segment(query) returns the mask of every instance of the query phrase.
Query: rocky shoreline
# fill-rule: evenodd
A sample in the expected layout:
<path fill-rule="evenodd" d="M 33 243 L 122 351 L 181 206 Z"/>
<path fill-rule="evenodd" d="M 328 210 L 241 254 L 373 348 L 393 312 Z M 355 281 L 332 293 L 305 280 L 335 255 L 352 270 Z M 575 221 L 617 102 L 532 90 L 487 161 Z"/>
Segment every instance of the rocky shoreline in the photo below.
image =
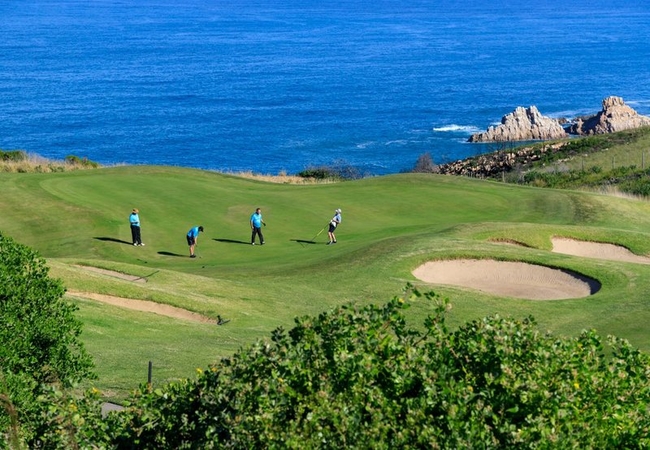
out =
<path fill-rule="evenodd" d="M 550 142 L 544 145 L 523 146 L 512 150 L 497 151 L 436 166 L 434 172 L 444 174 L 488 178 L 530 166 L 534 163 L 543 159 L 547 154 L 562 151 L 568 143 L 566 139 L 572 136 L 585 136 L 610 133 L 650 126 L 650 117 L 641 115 L 624 103 L 623 98 L 611 96 L 604 99 L 602 103 L 602 110 L 591 116 L 576 118 L 572 120 L 551 118 L 542 115 L 534 105 L 528 108 L 519 107 L 502 118 L 501 125 L 489 128 L 486 132 L 473 134 L 468 142 L 497 143 L 502 146 L 506 143 L 515 143 L 519 141 L 551 141 L 564 140 L 560 142 Z"/>
<path fill-rule="evenodd" d="M 632 108 L 627 105 L 621 97 L 611 96 L 602 100 L 602 110 L 591 116 L 575 118 L 571 120 L 565 118 L 557 119 L 542 115 L 534 105 L 528 108 L 518 107 L 511 113 L 502 117 L 500 125 L 489 127 L 485 132 L 475 133 L 467 140 L 474 143 L 503 142 L 562 139 L 572 135 L 582 136 L 609 133 L 646 126 L 650 126 L 650 117 L 640 115 Z"/>
<path fill-rule="evenodd" d="M 542 146 L 526 146 L 510 151 L 498 151 L 445 164 L 438 165 L 436 172 L 442 174 L 474 177 L 481 178 L 488 178 L 523 167 L 529 166 L 535 162 L 541 160 L 546 153 L 552 153 L 560 150 L 567 144 L 561 142 Z"/>

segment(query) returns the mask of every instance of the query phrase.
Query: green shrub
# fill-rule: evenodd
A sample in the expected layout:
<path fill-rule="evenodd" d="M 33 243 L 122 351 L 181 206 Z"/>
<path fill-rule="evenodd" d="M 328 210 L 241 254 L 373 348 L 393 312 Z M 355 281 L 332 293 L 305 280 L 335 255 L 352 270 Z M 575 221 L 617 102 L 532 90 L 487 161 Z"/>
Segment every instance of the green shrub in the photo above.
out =
<path fill-rule="evenodd" d="M 468 323 L 453 333 L 446 328 L 443 314 L 449 305 L 432 293 L 422 295 L 415 290 L 413 298 L 426 298 L 435 303 L 435 313 L 426 319 L 423 330 L 408 327 L 402 311 L 408 303 L 397 297 L 382 307 L 346 305 L 318 316 L 299 318 L 289 332 L 277 328 L 269 342 L 260 341 L 198 375 L 196 381 L 184 380 L 151 392 L 143 385 L 124 412 L 111 416 L 109 427 L 117 448 L 541 448 L 645 448 L 650 445 L 650 415 L 647 407 L 650 396 L 650 358 L 620 339 L 608 338 L 612 356 L 605 358 L 600 338 L 590 330 L 575 338 L 559 338 L 539 332 L 533 319 L 518 320 L 494 316 Z"/>
<path fill-rule="evenodd" d="M 70 165 L 86 167 L 95 168 L 99 167 L 98 163 L 87 159 L 86 157 L 80 158 L 74 155 L 67 155 L 65 158 L 65 162 Z"/>
<path fill-rule="evenodd" d="M 332 169 L 328 167 L 311 167 L 302 171 L 297 174 L 299 177 L 306 178 L 313 178 L 319 180 L 338 179 L 338 176 L 334 173 Z"/>
<path fill-rule="evenodd" d="M 319 180 L 325 180 L 329 179 L 336 180 L 349 180 L 360 179 L 367 175 L 367 174 L 362 173 L 360 169 L 341 160 L 337 160 L 332 165 L 326 166 L 310 167 L 298 173 L 297 175 L 304 178 L 313 178 Z"/>
<path fill-rule="evenodd" d="M 0 394 L 6 397 L 5 405 L 11 405 L 0 410 L 0 430 L 7 430 L 13 420 L 9 410 L 15 409 L 19 417 L 22 433 L 30 448 L 38 439 L 42 416 L 38 398 L 52 385 L 60 385 L 64 390 L 85 379 L 93 377 L 91 358 L 86 352 L 80 340 L 81 324 L 74 316 L 75 306 L 63 299 L 64 289 L 60 281 L 49 278 L 45 261 L 30 249 L 0 234 L 0 334 L 0 361 L 1 377 Z"/>
<path fill-rule="evenodd" d="M 28 158 L 27 153 L 21 150 L 13 151 L 4 151 L 0 150 L 0 161 L 8 161 L 17 162 L 26 161 Z"/>

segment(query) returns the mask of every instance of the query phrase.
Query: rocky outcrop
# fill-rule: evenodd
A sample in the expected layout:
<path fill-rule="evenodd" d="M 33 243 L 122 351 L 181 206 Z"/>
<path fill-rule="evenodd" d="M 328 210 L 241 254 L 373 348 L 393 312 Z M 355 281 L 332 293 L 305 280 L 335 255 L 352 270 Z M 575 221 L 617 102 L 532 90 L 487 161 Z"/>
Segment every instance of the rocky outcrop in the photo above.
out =
<path fill-rule="evenodd" d="M 468 142 L 496 142 L 519 141 L 560 139 L 566 137 L 566 132 L 558 120 L 548 117 L 542 115 L 534 105 L 528 108 L 518 107 L 511 113 L 504 116 L 501 121 L 501 125 L 489 127 L 486 132 L 478 133 L 474 134 L 469 138 Z"/>
<path fill-rule="evenodd" d="M 642 127 L 643 126 L 650 126 L 650 117 L 640 115 L 633 109 L 624 103 L 621 97 L 611 96 L 604 99 L 602 103 L 602 110 L 595 115 L 585 118 L 577 118 L 568 130 L 570 134 L 585 135 L 604 134 Z"/>
<path fill-rule="evenodd" d="M 547 152 L 555 152 L 561 149 L 565 144 L 561 143 L 554 144 L 541 147 L 525 147 L 510 151 L 505 151 L 490 153 L 438 166 L 438 173 L 452 175 L 457 175 L 481 178 L 493 177 L 504 172 L 510 172 L 518 166 L 528 166 L 533 163 L 542 159 Z"/>

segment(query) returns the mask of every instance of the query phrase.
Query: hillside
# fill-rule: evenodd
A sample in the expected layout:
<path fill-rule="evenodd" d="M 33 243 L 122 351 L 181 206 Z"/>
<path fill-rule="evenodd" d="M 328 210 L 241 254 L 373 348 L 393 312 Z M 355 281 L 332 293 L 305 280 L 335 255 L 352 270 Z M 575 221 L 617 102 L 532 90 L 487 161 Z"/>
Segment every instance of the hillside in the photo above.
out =
<path fill-rule="evenodd" d="M 550 252 L 553 235 L 620 245 L 639 255 L 650 254 L 650 205 L 644 202 L 568 190 L 540 189 L 466 178 L 426 174 L 406 174 L 319 185 L 291 185 L 267 183 L 203 171 L 171 167 L 127 166 L 60 173 L 3 174 L 0 178 L 0 231 L 37 250 L 49 263 L 52 275 L 63 279 L 85 325 L 83 339 L 95 359 L 100 377 L 98 385 L 109 397 L 118 398 L 146 377 L 148 360 L 153 362 L 155 383 L 186 376 L 281 326 L 289 327 L 297 315 L 316 314 L 345 302 L 380 303 L 400 292 L 407 282 L 427 287 L 410 273 L 425 261 L 455 258 L 485 258 L 533 263 L 573 271 L 598 280 L 604 287 L 594 295 L 584 298 L 553 301 L 535 301 L 505 297 L 457 287 L 432 285 L 435 291 L 449 298 L 452 306 L 449 318 L 451 325 L 492 314 L 521 317 L 533 314 L 544 329 L 571 336 L 586 328 L 627 338 L 642 349 L 650 350 L 650 337 L 644 329 L 650 315 L 647 303 L 650 266 L 569 256 Z M 122 308 L 93 300 L 89 293 L 151 301 L 198 313 L 213 322 L 196 322 Z M 249 216 L 258 205 L 264 214 L 266 246 L 250 246 Z M 140 210 L 144 247 L 132 247 L 127 217 L 134 206 Z M 326 246 L 325 228 L 335 208 L 342 208 L 343 219 L 336 246 Z M 193 225 L 204 225 L 195 260 L 189 258 L 184 234 Z M 431 311 L 431 304 L 415 303 L 407 315 L 417 324 Z M 139 282 L 104 274 L 90 268 L 104 269 L 135 277 Z M 219 316 L 230 321 L 225 326 L 214 326 Z"/>
<path fill-rule="evenodd" d="M 468 176 L 532 186 L 568 189 L 583 189 L 595 191 L 615 192 L 646 197 L 650 195 L 650 150 L 650 128 L 646 127 L 628 131 L 563 140 L 522 145 L 515 143 L 482 146 L 489 152 L 475 157 L 438 166 L 438 173 Z"/>

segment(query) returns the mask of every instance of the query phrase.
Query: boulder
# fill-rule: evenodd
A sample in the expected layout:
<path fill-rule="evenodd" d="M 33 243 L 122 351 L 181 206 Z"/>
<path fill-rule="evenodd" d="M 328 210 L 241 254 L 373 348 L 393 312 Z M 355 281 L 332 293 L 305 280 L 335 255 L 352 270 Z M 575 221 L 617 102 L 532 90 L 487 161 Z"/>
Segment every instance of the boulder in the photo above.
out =
<path fill-rule="evenodd" d="M 624 130 L 638 128 L 644 126 L 650 126 L 650 117 L 640 115 L 633 109 L 624 103 L 621 97 L 611 96 L 604 99 L 602 103 L 602 110 L 595 115 L 584 118 L 578 118 L 568 129 L 569 133 L 580 135 L 590 135 L 611 133 Z"/>
<path fill-rule="evenodd" d="M 501 124 L 497 126 L 491 126 L 485 132 L 473 134 L 468 141 L 471 142 L 495 142 L 518 141 L 543 140 L 561 139 L 567 136 L 566 132 L 558 120 L 548 117 L 542 115 L 534 105 L 528 108 L 518 107 L 511 113 L 504 116 L 501 120 Z"/>

